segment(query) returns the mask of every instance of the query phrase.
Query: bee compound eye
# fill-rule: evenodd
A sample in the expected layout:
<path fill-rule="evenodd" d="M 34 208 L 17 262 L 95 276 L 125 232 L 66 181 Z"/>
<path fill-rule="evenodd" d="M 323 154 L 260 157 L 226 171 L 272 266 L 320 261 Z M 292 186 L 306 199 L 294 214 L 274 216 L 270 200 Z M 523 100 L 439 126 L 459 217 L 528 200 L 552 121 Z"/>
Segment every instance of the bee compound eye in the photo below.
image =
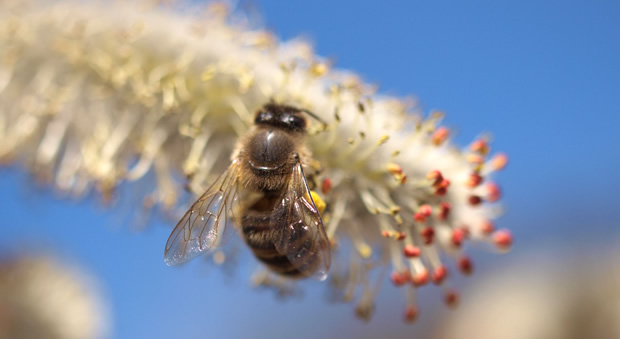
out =
<path fill-rule="evenodd" d="M 268 122 L 273 121 L 274 117 L 273 113 L 269 111 L 265 110 L 263 110 L 256 116 L 255 121 L 256 124 Z"/>
<path fill-rule="evenodd" d="M 291 129 L 300 131 L 305 129 L 306 125 L 306 123 L 305 119 L 297 115 L 284 115 L 282 119 L 285 124 L 291 128 Z"/>

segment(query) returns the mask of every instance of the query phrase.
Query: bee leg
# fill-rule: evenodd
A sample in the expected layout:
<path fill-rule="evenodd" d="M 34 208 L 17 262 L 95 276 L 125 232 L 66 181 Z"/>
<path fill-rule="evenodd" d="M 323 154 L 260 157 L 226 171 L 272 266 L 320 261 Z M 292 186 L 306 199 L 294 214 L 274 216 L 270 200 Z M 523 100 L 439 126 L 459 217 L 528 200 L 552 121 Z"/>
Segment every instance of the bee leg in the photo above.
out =
<path fill-rule="evenodd" d="M 274 291 L 279 298 L 282 298 L 301 295 L 301 291 L 293 279 L 288 279 L 272 272 L 267 269 L 261 267 L 252 275 L 251 279 L 253 287 L 268 289 Z"/>

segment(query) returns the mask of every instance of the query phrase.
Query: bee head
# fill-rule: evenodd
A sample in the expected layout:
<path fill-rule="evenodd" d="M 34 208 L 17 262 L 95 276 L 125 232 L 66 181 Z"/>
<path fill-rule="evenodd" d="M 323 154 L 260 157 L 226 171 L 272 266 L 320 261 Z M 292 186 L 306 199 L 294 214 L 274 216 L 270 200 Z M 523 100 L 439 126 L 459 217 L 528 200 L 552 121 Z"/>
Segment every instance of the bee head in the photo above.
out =
<path fill-rule="evenodd" d="M 282 129 L 291 132 L 300 132 L 302 133 L 306 131 L 306 120 L 302 115 L 305 111 L 289 106 L 281 105 L 273 103 L 269 103 L 264 106 L 257 112 L 254 123 L 258 125 L 270 126 Z"/>

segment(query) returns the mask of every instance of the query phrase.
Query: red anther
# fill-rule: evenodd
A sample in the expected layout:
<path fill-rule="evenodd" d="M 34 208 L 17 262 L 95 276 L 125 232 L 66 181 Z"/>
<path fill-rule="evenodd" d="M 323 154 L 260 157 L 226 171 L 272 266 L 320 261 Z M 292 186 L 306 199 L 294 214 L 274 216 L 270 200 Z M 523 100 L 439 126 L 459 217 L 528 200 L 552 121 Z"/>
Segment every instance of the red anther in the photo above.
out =
<path fill-rule="evenodd" d="M 451 207 L 450 203 L 446 202 L 441 202 L 440 205 L 440 209 L 438 215 L 438 219 L 443 220 L 445 220 L 448 216 L 451 209 Z"/>
<path fill-rule="evenodd" d="M 513 242 L 513 237 L 510 231 L 506 230 L 498 230 L 493 233 L 493 241 L 498 248 L 502 250 L 509 250 Z"/>
<path fill-rule="evenodd" d="M 412 280 L 412 278 L 411 273 L 407 270 L 403 272 L 402 273 L 403 277 L 404 276 L 406 282 L 408 282 Z"/>
<path fill-rule="evenodd" d="M 473 264 L 470 258 L 464 255 L 459 258 L 458 262 L 458 266 L 461 273 L 465 275 L 470 275 L 473 271 Z"/>
<path fill-rule="evenodd" d="M 403 232 L 399 232 L 395 234 L 395 235 L 396 240 L 401 240 L 405 239 L 406 235 L 407 234 Z"/>
<path fill-rule="evenodd" d="M 448 128 L 442 126 L 437 129 L 436 129 L 432 135 L 432 141 L 434 145 L 438 146 L 442 144 L 449 136 L 450 133 Z"/>
<path fill-rule="evenodd" d="M 476 173 L 472 173 L 468 178 L 465 184 L 466 184 L 466 186 L 471 188 L 476 187 L 483 181 L 483 177 Z"/>
<path fill-rule="evenodd" d="M 479 153 L 483 155 L 487 154 L 489 150 L 488 143 L 485 139 L 479 139 L 475 141 L 470 145 L 470 151 Z"/>
<path fill-rule="evenodd" d="M 382 232 L 381 230 L 381 235 L 386 238 L 389 238 L 391 235 L 389 231 L 385 230 L 383 230 Z"/>
<path fill-rule="evenodd" d="M 468 200 L 469 204 L 473 206 L 476 206 L 482 203 L 482 200 L 480 196 L 475 195 L 471 195 Z"/>
<path fill-rule="evenodd" d="M 391 279 L 394 285 L 396 286 L 400 286 L 404 285 L 407 280 L 405 275 L 400 272 L 396 271 L 393 271 L 391 275 Z"/>
<path fill-rule="evenodd" d="M 403 171 L 401 166 L 395 163 L 388 163 L 387 166 L 387 171 L 393 175 L 397 175 L 402 174 Z"/>
<path fill-rule="evenodd" d="M 494 223 L 493 222 L 489 220 L 484 220 L 480 227 L 482 233 L 487 235 L 493 233 L 495 229 Z"/>
<path fill-rule="evenodd" d="M 404 316 L 404 320 L 409 323 L 413 323 L 416 319 L 418 315 L 418 309 L 414 306 L 407 306 L 405 309 Z"/>
<path fill-rule="evenodd" d="M 328 194 L 332 189 L 332 182 L 330 178 L 324 178 L 321 185 L 321 190 L 323 194 Z"/>
<path fill-rule="evenodd" d="M 414 220 L 418 222 L 424 223 L 426 220 L 426 216 L 420 212 L 416 212 L 415 214 L 414 212 Z"/>
<path fill-rule="evenodd" d="M 417 247 L 409 244 L 405 246 L 403 252 L 406 257 L 410 258 L 415 257 L 419 257 L 421 252 L 420 248 Z"/>
<path fill-rule="evenodd" d="M 486 185 L 488 192 L 487 197 L 486 195 L 486 200 L 490 202 L 495 202 L 499 200 L 501 196 L 501 191 L 499 187 L 496 183 L 491 182 Z"/>
<path fill-rule="evenodd" d="M 470 164 L 481 165 L 484 161 L 484 159 L 481 155 L 477 154 L 468 154 L 466 158 L 467 162 L 472 163 Z"/>
<path fill-rule="evenodd" d="M 502 153 L 498 153 L 492 158 L 490 163 L 492 168 L 497 171 L 497 170 L 501 170 L 505 168 L 508 162 L 508 157 L 506 154 Z"/>
<path fill-rule="evenodd" d="M 399 175 L 397 179 L 401 182 L 399 183 L 403 185 L 407 183 L 408 178 L 406 174 L 403 174 Z"/>
<path fill-rule="evenodd" d="M 433 186 L 437 186 L 443 179 L 443 177 L 440 171 L 436 170 L 433 170 L 427 173 L 427 179 L 433 181 Z"/>
<path fill-rule="evenodd" d="M 452 233 L 451 240 L 452 244 L 456 247 L 460 247 L 462 244 L 463 240 L 464 240 L 466 235 L 463 229 L 456 228 L 458 229 L 454 229 Z"/>
<path fill-rule="evenodd" d="M 435 195 L 440 196 L 444 196 L 447 192 L 447 188 L 449 187 L 450 183 L 451 182 L 447 179 L 442 179 L 439 183 L 435 185 L 436 189 L 435 191 Z"/>
<path fill-rule="evenodd" d="M 416 273 L 412 276 L 412 282 L 414 286 L 419 287 L 423 286 L 427 284 L 429 280 L 429 276 L 428 271 L 425 269 Z"/>
<path fill-rule="evenodd" d="M 430 205 L 426 204 L 422 205 L 421 205 L 419 209 L 419 213 L 421 213 L 427 217 L 431 216 L 432 214 L 432 208 Z"/>
<path fill-rule="evenodd" d="M 432 274 L 431 278 L 434 284 L 439 285 L 443 282 L 446 277 L 448 272 L 446 267 L 444 266 L 440 266 L 436 268 Z"/>
<path fill-rule="evenodd" d="M 439 188 L 448 188 L 450 185 L 450 180 L 446 179 L 444 179 L 436 186 Z"/>
<path fill-rule="evenodd" d="M 445 292 L 444 299 L 445 304 L 450 307 L 455 307 L 458 305 L 459 299 L 459 295 L 457 291 L 453 290 L 450 289 Z"/>
<path fill-rule="evenodd" d="M 434 234 L 434 230 L 430 227 L 425 227 L 421 232 L 421 237 L 423 238 L 425 246 L 426 245 L 428 245 L 432 243 L 433 242 Z"/>
<path fill-rule="evenodd" d="M 462 231 L 465 238 L 469 237 L 470 233 L 470 229 L 468 225 L 464 224 L 462 224 L 458 229 Z"/>

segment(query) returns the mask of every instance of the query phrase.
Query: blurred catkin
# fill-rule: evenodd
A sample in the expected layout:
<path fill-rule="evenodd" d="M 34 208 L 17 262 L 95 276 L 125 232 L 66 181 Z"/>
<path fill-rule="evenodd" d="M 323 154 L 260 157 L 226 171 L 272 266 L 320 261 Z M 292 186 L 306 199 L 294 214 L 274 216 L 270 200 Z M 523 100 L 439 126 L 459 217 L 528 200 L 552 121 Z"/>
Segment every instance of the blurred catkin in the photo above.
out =
<path fill-rule="evenodd" d="M 48 255 L 5 257 L 0 258 L 0 338 L 47 338 L 70 339 L 101 338 L 105 336 L 108 324 L 106 308 L 102 298 L 92 279 L 75 268 L 66 265 Z"/>
<path fill-rule="evenodd" d="M 464 302 L 458 315 L 449 313 L 444 317 L 437 319 L 436 334 L 430 337 L 438 339 L 460 339 L 471 338 L 474 333 L 477 338 L 533 339 L 541 338 L 552 339 L 572 339 L 589 338 L 593 339 L 620 338 L 620 270 L 618 264 L 618 250 L 602 252 L 600 248 L 593 248 L 587 253 L 572 249 L 566 253 L 552 257 L 547 253 L 540 251 L 496 271 L 487 273 L 484 282 L 471 286 L 468 292 L 469 300 Z"/>
<path fill-rule="evenodd" d="M 316 184 L 327 206 L 324 218 L 335 256 L 330 278 L 345 300 L 358 299 L 357 315 L 367 320 L 371 315 L 378 282 L 369 282 L 369 271 L 392 269 L 391 281 L 405 289 L 405 318 L 412 322 L 417 314 L 415 291 L 430 281 L 443 287 L 446 303 L 455 305 L 459 296 L 447 285 L 448 268 L 444 258 L 452 258 L 455 268 L 466 274 L 472 273 L 472 262 L 462 249 L 467 240 L 493 243 L 500 250 L 508 250 L 513 238 L 507 230 L 496 230 L 492 220 L 499 215 L 499 187 L 489 178 L 506 165 L 507 157 L 501 153 L 491 156 L 488 140 L 480 138 L 461 151 L 450 143 L 450 129 L 438 126 L 443 114 L 433 111 L 424 119 L 413 102 L 376 94 L 376 87 L 364 83 L 353 73 L 331 69 L 329 61 L 316 56 L 310 45 L 300 40 L 281 42 L 272 33 L 253 27 L 221 2 L 208 5 L 175 4 L 170 7 L 142 2 L 75 2 L 5 1 L 0 5 L 0 160 L 22 164 L 32 171 L 37 179 L 79 199 L 94 188 L 106 202 L 111 200 L 119 184 L 154 177 L 156 184 L 152 192 L 143 192 L 145 203 L 169 210 L 178 207 L 184 186 L 198 195 L 229 163 L 236 138 L 249 128 L 255 111 L 270 100 L 311 110 L 327 124 L 311 128 L 308 144 L 317 163 L 305 165 L 321 169 Z M 273 283 L 269 278 L 259 278 L 257 283 Z M 351 254 L 346 253 L 344 243 L 350 243 Z"/>

